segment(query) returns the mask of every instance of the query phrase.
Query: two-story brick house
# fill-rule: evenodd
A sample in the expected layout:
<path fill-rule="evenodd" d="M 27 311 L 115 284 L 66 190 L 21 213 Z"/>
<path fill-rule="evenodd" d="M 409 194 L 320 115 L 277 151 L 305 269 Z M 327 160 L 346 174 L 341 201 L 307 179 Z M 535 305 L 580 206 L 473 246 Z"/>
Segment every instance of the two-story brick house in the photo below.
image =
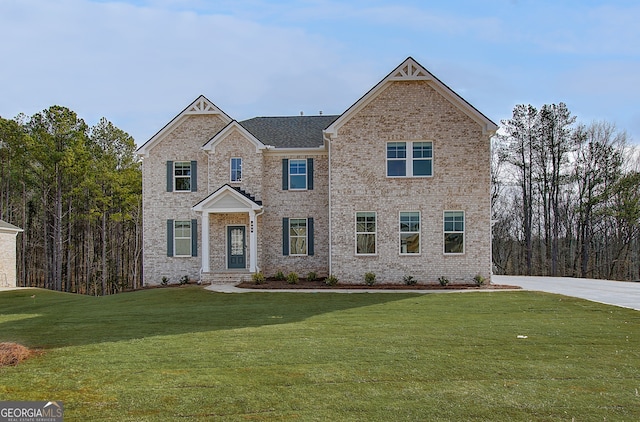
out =
<path fill-rule="evenodd" d="M 490 138 L 498 127 L 414 60 L 409 57 L 340 116 L 257 117 L 238 123 L 201 95 L 138 150 L 143 159 L 143 189 L 144 283 L 148 285 L 178 281 L 182 276 L 204 281 L 240 280 L 259 270 L 266 275 L 295 272 L 302 276 L 313 270 L 320 276 L 333 274 L 342 282 L 361 283 L 365 272 L 374 272 L 379 282 L 400 282 L 409 274 L 421 282 L 433 282 L 443 275 L 453 282 L 470 282 L 477 273 L 489 279 L 491 271 L 490 188 Z"/>

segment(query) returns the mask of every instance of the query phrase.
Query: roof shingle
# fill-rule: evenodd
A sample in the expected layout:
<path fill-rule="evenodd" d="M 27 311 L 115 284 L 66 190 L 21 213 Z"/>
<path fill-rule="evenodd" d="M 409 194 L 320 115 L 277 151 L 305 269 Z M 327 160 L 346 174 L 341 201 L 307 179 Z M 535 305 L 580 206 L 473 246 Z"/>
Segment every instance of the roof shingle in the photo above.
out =
<path fill-rule="evenodd" d="M 313 148 L 322 146 L 324 142 L 322 131 L 337 119 L 339 115 L 321 115 L 317 116 L 298 116 L 276 117 L 257 117 L 239 122 L 243 127 L 259 140 L 266 145 L 270 145 L 280 148 Z"/>

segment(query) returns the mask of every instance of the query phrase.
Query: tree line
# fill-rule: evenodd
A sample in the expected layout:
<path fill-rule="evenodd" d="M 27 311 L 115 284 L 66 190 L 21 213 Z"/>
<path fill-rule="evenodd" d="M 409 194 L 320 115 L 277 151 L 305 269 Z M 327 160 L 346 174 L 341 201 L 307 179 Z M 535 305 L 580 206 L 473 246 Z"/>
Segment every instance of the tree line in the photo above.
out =
<path fill-rule="evenodd" d="M 0 218 L 24 229 L 18 240 L 18 286 L 36 286 L 54 290 L 96 295 L 104 295 L 140 286 L 141 274 L 141 174 L 140 163 L 135 154 L 136 145 L 132 137 L 104 118 L 91 128 L 74 112 L 62 106 L 53 106 L 29 117 L 20 115 L 13 119 L 0 118 Z"/>
<path fill-rule="evenodd" d="M 545 275 L 630 280 L 640 279 L 640 177 L 636 150 L 628 145 L 627 135 L 608 122 L 578 123 L 565 104 L 544 104 L 539 110 L 531 105 L 517 104 L 510 119 L 503 121 L 497 136 L 492 141 L 492 225 L 493 241 L 492 248 L 494 272 L 501 274 Z"/>
<path fill-rule="evenodd" d="M 608 122 L 578 123 L 564 103 L 544 105 L 539 109 L 531 105 L 516 105 L 510 119 L 504 120 L 492 143 L 492 254 L 495 273 L 564 276 L 633 280 L 640 279 L 640 175 L 636 151 L 628 145 L 626 133 Z M 104 118 L 91 128 L 71 110 L 60 106 L 53 106 L 29 117 L 22 114 L 11 120 L 0 118 L 0 218 L 25 229 L 18 239 L 18 284 L 93 295 L 104 295 L 141 286 L 142 219 L 141 196 L 141 170 L 133 138 Z"/>

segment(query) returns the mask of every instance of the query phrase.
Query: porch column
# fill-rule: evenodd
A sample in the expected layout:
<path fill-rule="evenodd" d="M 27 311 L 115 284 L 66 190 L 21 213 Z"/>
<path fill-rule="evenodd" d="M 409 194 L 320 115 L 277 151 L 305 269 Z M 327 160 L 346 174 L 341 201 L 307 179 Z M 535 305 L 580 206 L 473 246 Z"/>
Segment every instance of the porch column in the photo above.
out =
<path fill-rule="evenodd" d="M 202 270 L 204 272 L 210 272 L 209 263 L 209 212 L 203 210 L 202 217 L 202 234 L 201 238 Z"/>
<path fill-rule="evenodd" d="M 251 273 L 255 273 L 257 266 L 257 233 L 256 214 L 255 210 L 249 210 L 250 226 L 249 231 L 250 229 L 250 252 L 249 269 Z"/>

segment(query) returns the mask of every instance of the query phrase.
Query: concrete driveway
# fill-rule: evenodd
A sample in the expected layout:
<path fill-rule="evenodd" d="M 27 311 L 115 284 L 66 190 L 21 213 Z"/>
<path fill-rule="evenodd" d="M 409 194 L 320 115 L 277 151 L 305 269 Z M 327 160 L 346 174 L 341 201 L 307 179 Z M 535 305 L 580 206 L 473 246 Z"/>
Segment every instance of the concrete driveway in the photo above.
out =
<path fill-rule="evenodd" d="M 640 283 L 578 278 L 557 277 L 515 276 L 503 276 L 493 275 L 491 283 L 500 284 L 517 285 L 527 290 L 540 291 L 565 295 L 617 306 L 640 310 Z"/>

